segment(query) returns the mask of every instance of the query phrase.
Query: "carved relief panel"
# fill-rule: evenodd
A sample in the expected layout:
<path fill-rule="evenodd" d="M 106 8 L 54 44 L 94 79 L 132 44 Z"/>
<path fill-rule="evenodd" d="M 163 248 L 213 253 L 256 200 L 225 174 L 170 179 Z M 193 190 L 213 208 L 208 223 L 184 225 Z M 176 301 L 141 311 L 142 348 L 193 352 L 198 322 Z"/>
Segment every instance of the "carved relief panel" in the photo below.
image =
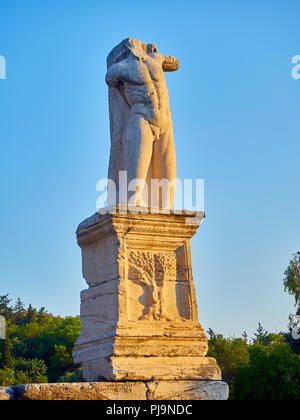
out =
<path fill-rule="evenodd" d="M 169 321 L 189 319 L 191 314 L 187 262 L 185 256 L 184 249 L 175 251 L 150 251 L 130 250 L 127 257 L 128 265 L 128 283 L 127 287 L 128 305 L 128 320 L 137 320 L 158 321 L 162 320 Z"/>

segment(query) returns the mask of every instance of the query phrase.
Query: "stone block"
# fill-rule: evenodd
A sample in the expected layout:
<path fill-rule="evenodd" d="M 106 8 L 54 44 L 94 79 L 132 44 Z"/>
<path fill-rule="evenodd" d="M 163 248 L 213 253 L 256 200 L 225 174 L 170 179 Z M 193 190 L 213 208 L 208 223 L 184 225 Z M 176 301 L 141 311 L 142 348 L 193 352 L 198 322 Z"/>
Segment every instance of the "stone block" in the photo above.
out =
<path fill-rule="evenodd" d="M 13 392 L 11 388 L 5 387 L 0 387 L 0 401 L 9 400 L 13 399 Z"/>
<path fill-rule="evenodd" d="M 136 381 L 141 380 L 146 381 L 150 378 L 157 381 L 164 381 L 175 380 L 179 381 L 188 380 L 212 380 L 217 381 L 221 380 L 221 372 L 215 360 L 211 358 L 187 357 L 172 357 L 115 357 L 99 359 L 94 361 L 84 362 L 82 365 L 84 377 L 91 381 L 101 380 L 105 379 L 109 381 L 128 381 L 126 380 Z"/>
<path fill-rule="evenodd" d="M 129 401 L 176 400 L 227 400 L 229 394 L 228 385 L 220 381 L 160 381 L 142 382 L 96 382 L 74 383 L 48 384 L 34 384 L 15 386 L 9 389 L 0 388 L 0 396 L 4 395 L 7 400 L 11 399 L 20 400 L 107 400 L 112 401 L 125 400 Z"/>

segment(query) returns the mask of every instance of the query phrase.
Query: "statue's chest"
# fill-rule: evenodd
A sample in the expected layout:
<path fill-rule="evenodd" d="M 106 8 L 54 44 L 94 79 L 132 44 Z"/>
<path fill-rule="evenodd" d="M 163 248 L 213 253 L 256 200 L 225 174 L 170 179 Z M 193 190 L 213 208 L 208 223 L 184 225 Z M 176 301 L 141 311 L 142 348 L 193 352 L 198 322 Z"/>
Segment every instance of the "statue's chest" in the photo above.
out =
<path fill-rule="evenodd" d="M 155 82 L 159 82 L 164 78 L 164 74 L 161 65 L 151 60 L 151 61 L 146 60 L 146 61 L 138 63 L 136 69 L 136 81 L 140 84 L 144 84 L 148 83 L 152 81 Z"/>
<path fill-rule="evenodd" d="M 147 61 L 147 66 L 149 74 L 152 80 L 156 82 L 159 82 L 164 79 L 164 73 L 161 64 L 156 62 L 153 60 L 149 61 Z"/>

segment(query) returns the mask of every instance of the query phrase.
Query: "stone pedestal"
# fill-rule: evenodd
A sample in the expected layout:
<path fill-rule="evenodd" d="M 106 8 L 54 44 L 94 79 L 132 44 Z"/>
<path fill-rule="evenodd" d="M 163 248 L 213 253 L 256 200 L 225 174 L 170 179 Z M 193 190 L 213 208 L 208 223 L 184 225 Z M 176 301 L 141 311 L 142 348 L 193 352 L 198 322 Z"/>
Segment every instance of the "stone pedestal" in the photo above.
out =
<path fill-rule="evenodd" d="M 118 207 L 114 214 L 96 214 L 82 223 L 77 230 L 78 243 L 82 250 L 83 274 L 90 288 L 81 292 L 81 312 L 82 330 L 74 349 L 73 355 L 75 363 L 82 364 L 85 381 L 100 381 L 104 379 L 110 381 L 170 381 L 174 380 L 189 381 L 206 380 L 221 381 L 221 372 L 215 360 L 205 357 L 208 348 L 206 335 L 198 320 L 197 307 L 192 272 L 190 240 L 195 234 L 204 215 L 191 212 L 164 214 L 134 214 Z"/>
<path fill-rule="evenodd" d="M 218 381 L 170 381 L 168 382 L 100 382 L 45 384 L 34 384 L 15 386 L 8 388 L 0 388 L 0 400 L 111 400 L 115 401 L 124 400 L 148 401 L 159 400 L 228 400 L 228 384 Z"/>

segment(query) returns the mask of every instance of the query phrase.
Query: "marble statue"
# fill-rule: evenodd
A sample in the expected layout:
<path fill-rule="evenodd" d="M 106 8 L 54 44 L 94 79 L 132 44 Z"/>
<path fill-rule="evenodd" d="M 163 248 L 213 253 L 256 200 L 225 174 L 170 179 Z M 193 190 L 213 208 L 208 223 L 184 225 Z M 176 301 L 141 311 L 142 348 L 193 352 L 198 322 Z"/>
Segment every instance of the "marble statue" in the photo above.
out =
<path fill-rule="evenodd" d="M 228 396 L 228 385 L 222 381 L 221 371 L 215 359 L 207 357 L 208 339 L 198 319 L 198 311 L 192 270 L 191 241 L 205 216 L 204 212 L 172 210 L 175 188 L 170 188 L 169 196 L 154 186 L 153 180 L 173 182 L 176 178 L 176 163 L 172 124 L 167 88 L 163 71 L 175 71 L 180 66 L 177 59 L 159 54 L 154 44 L 146 44 L 128 37 L 108 55 L 106 81 L 109 87 L 109 100 L 111 131 L 111 151 L 109 167 L 109 178 L 117 185 L 119 196 L 113 211 L 97 212 L 80 224 L 77 230 L 77 240 L 82 252 L 82 271 L 88 287 L 81 292 L 81 331 L 73 351 L 74 362 L 82 366 L 84 380 L 90 383 L 90 398 L 101 399 L 163 399 L 180 400 L 199 399 L 226 400 Z M 148 206 L 146 211 L 122 211 L 132 203 L 122 202 L 123 181 L 119 175 L 126 172 L 129 184 L 136 179 L 144 181 L 138 195 L 134 192 L 135 206 Z M 155 198 L 158 209 L 149 212 L 149 196 Z M 97 382 L 95 389 L 91 382 Z M 81 393 L 87 392 L 83 386 Z"/>
<path fill-rule="evenodd" d="M 111 148 L 108 178 L 114 181 L 117 189 L 117 203 L 124 204 L 118 194 L 120 171 L 127 171 L 128 183 L 135 179 L 141 180 L 146 184 L 147 188 L 140 187 L 140 194 L 136 194 L 134 205 L 146 205 L 153 204 L 158 207 L 172 208 L 174 201 L 176 173 L 176 159 L 168 92 L 164 72 L 178 70 L 180 61 L 176 58 L 159 54 L 154 44 L 146 44 L 134 39 L 127 38 L 114 48 L 108 56 L 106 82 L 109 87 L 109 101 L 111 140 Z M 163 195 L 161 190 L 150 183 L 154 179 L 160 181 L 164 179 L 170 182 L 170 194 Z"/>

